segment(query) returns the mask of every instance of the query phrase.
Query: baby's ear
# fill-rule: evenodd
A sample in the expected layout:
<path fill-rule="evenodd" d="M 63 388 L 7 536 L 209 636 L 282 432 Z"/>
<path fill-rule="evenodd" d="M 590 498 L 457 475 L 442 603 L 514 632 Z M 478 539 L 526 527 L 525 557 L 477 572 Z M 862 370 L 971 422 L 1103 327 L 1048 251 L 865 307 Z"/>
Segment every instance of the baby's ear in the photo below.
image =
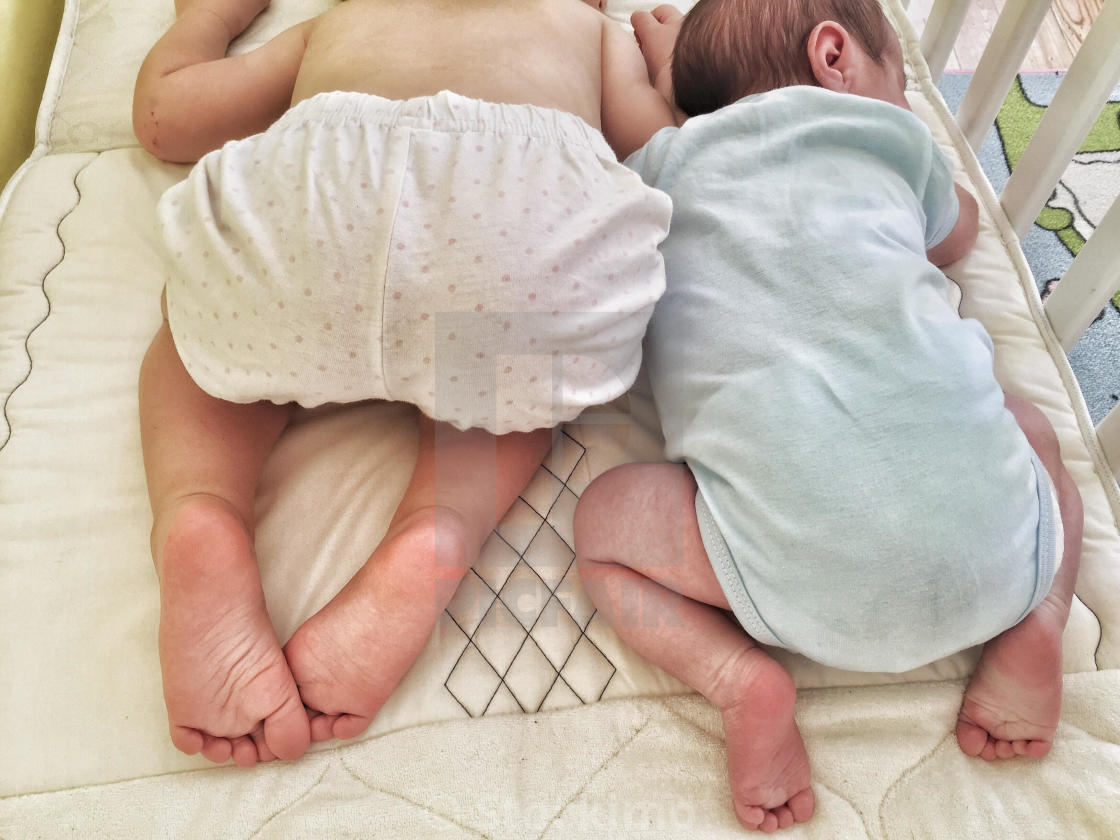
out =
<path fill-rule="evenodd" d="M 835 21 L 825 21 L 818 24 L 809 35 L 807 46 L 808 57 L 813 75 L 820 86 L 838 92 L 850 92 L 852 81 L 851 77 L 856 61 L 856 44 L 845 28 Z"/>

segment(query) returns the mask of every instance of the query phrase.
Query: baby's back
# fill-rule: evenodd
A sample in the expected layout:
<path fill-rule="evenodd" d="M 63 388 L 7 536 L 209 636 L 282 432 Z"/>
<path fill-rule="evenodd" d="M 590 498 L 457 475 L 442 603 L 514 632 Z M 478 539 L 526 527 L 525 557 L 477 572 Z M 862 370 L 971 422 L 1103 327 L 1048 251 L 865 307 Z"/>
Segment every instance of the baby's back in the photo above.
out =
<path fill-rule="evenodd" d="M 321 17 L 312 32 L 294 92 L 293 103 L 329 90 L 351 90 L 397 100 L 429 95 L 447 89 L 468 97 L 509 104 L 530 104 L 571 112 L 598 128 L 600 124 L 600 46 L 605 17 L 579 0 L 348 0 Z"/>

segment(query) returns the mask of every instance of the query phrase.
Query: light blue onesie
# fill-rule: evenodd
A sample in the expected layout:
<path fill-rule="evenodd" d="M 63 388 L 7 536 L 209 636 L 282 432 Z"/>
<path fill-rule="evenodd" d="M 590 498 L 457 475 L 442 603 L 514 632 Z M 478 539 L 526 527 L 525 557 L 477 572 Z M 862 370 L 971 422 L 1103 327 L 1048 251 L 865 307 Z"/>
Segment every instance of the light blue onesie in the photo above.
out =
<path fill-rule="evenodd" d="M 686 461 L 698 483 L 696 509 L 706 550 L 738 621 L 758 641 L 791 649 L 827 665 L 861 671 L 905 671 L 991 638 L 1020 620 L 1047 594 L 1060 556 L 1049 480 L 1005 403 L 993 371 L 993 345 L 978 321 L 961 318 L 948 302 L 945 277 L 924 255 L 951 231 L 959 214 L 950 165 L 924 124 L 910 112 L 881 101 L 809 87 L 790 87 L 753 96 L 660 133 L 626 162 L 675 203 L 670 233 L 663 246 L 669 289 L 655 310 L 646 341 L 646 357 L 670 459 Z"/>

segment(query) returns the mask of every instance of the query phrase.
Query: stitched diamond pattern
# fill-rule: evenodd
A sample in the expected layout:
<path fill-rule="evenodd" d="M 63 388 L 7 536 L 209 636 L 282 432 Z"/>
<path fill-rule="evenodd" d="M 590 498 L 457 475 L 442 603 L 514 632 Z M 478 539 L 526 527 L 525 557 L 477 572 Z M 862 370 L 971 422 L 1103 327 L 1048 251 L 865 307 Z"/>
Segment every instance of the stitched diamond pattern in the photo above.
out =
<path fill-rule="evenodd" d="M 476 565 L 460 586 L 446 612 L 464 636 L 463 649 L 444 685 L 471 717 L 509 711 L 510 697 L 524 713 L 594 702 L 601 697 L 617 669 L 585 633 L 596 610 L 578 584 L 571 530 L 572 512 L 578 497 L 569 484 L 586 452 L 582 445 L 565 432 L 533 479 L 485 544 Z"/>

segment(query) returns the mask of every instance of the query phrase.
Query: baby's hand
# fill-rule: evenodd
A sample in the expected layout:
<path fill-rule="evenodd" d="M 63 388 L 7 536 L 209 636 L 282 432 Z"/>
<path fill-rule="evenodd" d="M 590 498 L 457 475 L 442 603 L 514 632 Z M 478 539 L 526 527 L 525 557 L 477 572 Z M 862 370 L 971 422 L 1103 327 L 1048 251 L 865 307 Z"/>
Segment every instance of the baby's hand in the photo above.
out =
<path fill-rule="evenodd" d="M 175 0 L 176 16 L 180 17 L 186 12 L 198 9 L 211 12 L 224 21 L 230 33 L 231 40 L 245 30 L 254 19 L 270 6 L 270 0 Z"/>
<path fill-rule="evenodd" d="M 667 93 L 671 84 L 671 62 L 676 39 L 685 16 L 674 6 L 665 4 L 657 7 L 651 12 L 639 11 L 632 14 L 631 23 L 644 58 L 651 83 L 663 94 Z"/>

